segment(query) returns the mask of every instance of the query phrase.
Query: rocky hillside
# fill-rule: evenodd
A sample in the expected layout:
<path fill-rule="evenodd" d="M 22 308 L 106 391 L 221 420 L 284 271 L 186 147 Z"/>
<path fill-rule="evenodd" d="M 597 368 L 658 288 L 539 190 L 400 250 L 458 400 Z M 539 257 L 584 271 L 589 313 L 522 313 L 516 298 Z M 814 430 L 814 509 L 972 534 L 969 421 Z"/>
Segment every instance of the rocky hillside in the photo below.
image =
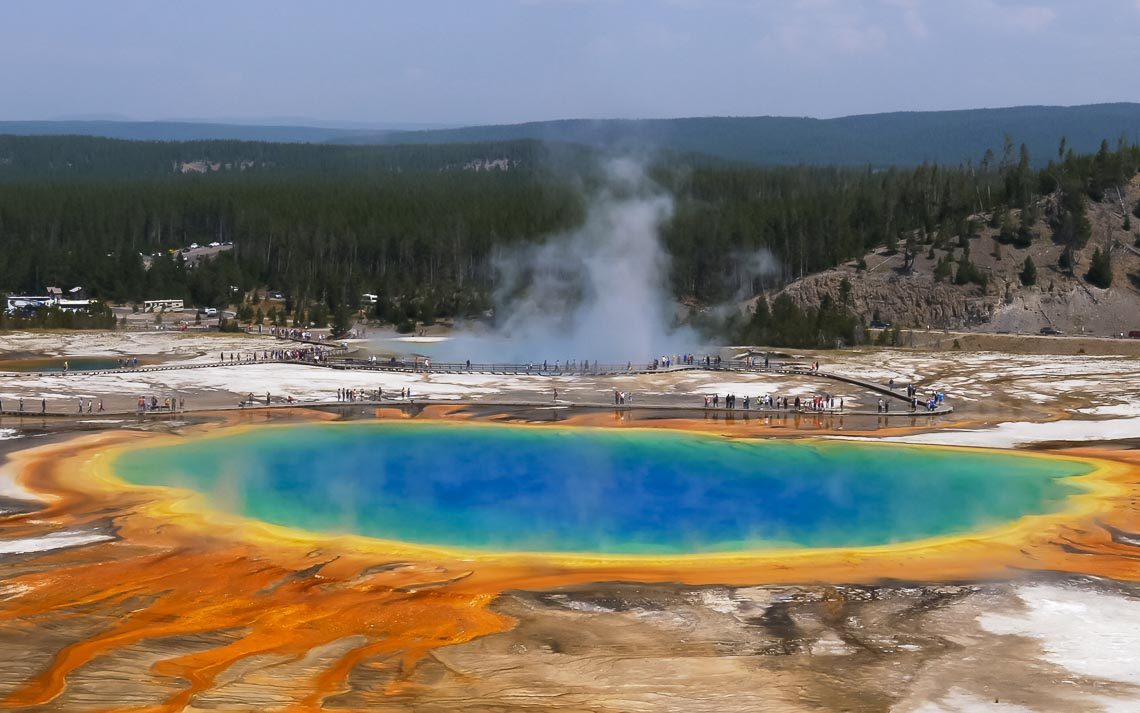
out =
<path fill-rule="evenodd" d="M 961 329 L 986 332 L 1037 332 L 1047 326 L 1068 333 L 1085 333 L 1107 336 L 1140 328 L 1140 218 L 1130 217 L 1130 229 L 1124 230 L 1125 216 L 1140 199 L 1140 177 L 1136 177 L 1121 197 L 1111 189 L 1102 201 L 1089 204 L 1088 215 L 1092 230 L 1087 246 L 1076 252 L 1073 272 L 1060 268 L 1063 246 L 1055 240 L 1048 219 L 1055 207 L 1055 195 L 1040 202 L 1035 210 L 1041 217 L 1030 230 L 1033 238 L 1027 247 L 998 243 L 999 228 L 989 226 L 991 215 L 976 216 L 980 229 L 975 237 L 968 239 L 969 260 L 977 269 L 978 281 L 960 285 L 955 278 L 964 249 L 958 236 L 945 240 L 941 249 L 920 240 L 913 262 L 908 266 L 902 245 L 895 253 L 883 248 L 836 269 L 808 276 L 767 295 L 770 301 L 784 292 L 801 306 L 818 304 L 825 294 L 839 302 L 844 279 L 849 283 L 851 307 L 868 321 L 876 319 L 903 327 Z M 1085 278 L 1096 249 L 1109 251 L 1113 278 L 1110 288 L 1100 289 Z M 1036 267 L 1036 284 L 1023 285 L 1020 277 L 1028 256 Z M 1006 220 L 1016 226 L 1021 218 L 1014 210 Z"/>

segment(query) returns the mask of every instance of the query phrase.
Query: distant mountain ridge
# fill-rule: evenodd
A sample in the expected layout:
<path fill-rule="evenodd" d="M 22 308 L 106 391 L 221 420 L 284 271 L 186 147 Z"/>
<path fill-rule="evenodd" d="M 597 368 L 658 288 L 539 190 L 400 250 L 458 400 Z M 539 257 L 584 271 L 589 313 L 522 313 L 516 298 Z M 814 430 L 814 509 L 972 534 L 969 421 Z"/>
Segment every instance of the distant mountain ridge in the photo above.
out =
<path fill-rule="evenodd" d="M 386 132 L 373 129 L 354 129 L 313 126 L 227 124 L 210 122 L 166 121 L 67 120 L 31 121 L 0 121 L 0 134 L 17 135 L 72 135 L 142 141 L 206 141 L 227 140 L 296 143 L 323 143 L 339 140 L 349 141 L 358 138 L 367 139 L 359 143 L 387 143 L 379 140 Z"/>
<path fill-rule="evenodd" d="M 1000 155 L 1006 134 L 1017 144 L 1025 143 L 1038 166 L 1055 157 L 1062 136 L 1075 152 L 1094 152 L 1102 140 L 1123 137 L 1140 144 L 1140 103 L 1117 103 L 1067 107 L 1047 106 L 872 114 L 826 119 L 783 117 L 703 117 L 668 119 L 577 119 L 411 131 L 181 122 L 41 121 L 0 122 L 0 134 L 72 134 L 153 141 L 237 140 L 294 143 L 381 144 L 435 144 L 501 142 L 523 139 L 580 144 L 597 148 L 701 154 L 743 163 L 766 165 L 917 165 L 924 162 L 954 164 L 970 160 L 978 163 L 987 148 Z"/>
<path fill-rule="evenodd" d="M 1094 152 L 1104 138 L 1112 143 L 1123 134 L 1133 143 L 1140 143 L 1140 102 L 1065 107 L 1041 106 L 923 112 L 901 112 L 850 116 L 832 119 L 777 117 L 717 117 L 639 120 L 565 120 L 426 131 L 394 132 L 368 137 L 344 137 L 335 141 L 402 143 L 432 143 L 496 141 L 524 138 L 633 149 L 662 148 L 678 152 L 704 154 L 746 163 L 774 165 L 917 165 L 924 162 L 956 164 L 968 160 L 979 161 L 987 148 L 1000 154 L 1005 135 L 1028 146 L 1035 163 L 1043 164 L 1055 155 L 1062 136 L 1076 152 Z"/>

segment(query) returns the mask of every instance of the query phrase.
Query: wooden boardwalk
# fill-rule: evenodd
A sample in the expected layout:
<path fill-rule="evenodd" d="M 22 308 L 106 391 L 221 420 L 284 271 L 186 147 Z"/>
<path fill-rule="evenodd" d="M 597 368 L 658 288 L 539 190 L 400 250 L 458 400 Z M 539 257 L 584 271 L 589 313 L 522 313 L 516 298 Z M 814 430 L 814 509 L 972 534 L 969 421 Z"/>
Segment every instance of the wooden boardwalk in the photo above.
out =
<path fill-rule="evenodd" d="M 884 412 L 866 410 L 754 407 L 749 409 L 661 404 L 632 404 L 616 405 L 606 402 L 524 401 L 515 400 L 395 399 L 360 401 L 321 400 L 242 405 L 196 409 L 202 411 L 320 407 L 385 406 L 404 408 L 417 408 L 429 405 L 448 405 L 510 408 L 615 410 L 620 411 L 662 411 L 770 415 L 776 414 L 881 416 L 890 418 L 947 415 L 954 409 L 945 402 L 930 412 L 921 403 L 917 411 L 910 411 L 910 399 L 902 392 L 884 385 L 837 373 L 814 369 L 802 363 L 785 361 L 763 366 L 747 360 L 732 360 L 709 364 L 697 363 L 654 368 L 650 364 L 640 368 L 631 365 L 594 365 L 564 368 L 529 364 L 500 364 L 405 362 L 376 362 L 344 359 L 322 360 L 256 358 L 202 363 L 144 366 L 127 369 L 92 370 L 46 373 L 59 378 L 206 368 L 237 367 L 267 363 L 312 366 L 341 370 L 451 375 L 462 374 L 559 378 L 581 378 L 663 374 L 685 371 L 767 374 L 821 378 L 842 382 L 903 403 L 905 408 Z M 171 416 L 187 412 L 147 411 L 141 414 L 134 410 L 113 412 L 39 411 L 39 399 L 27 399 L 24 411 L 10 409 L 10 397 L 0 415 L 28 418 L 45 417 L 76 417 Z M 6 372 L 1 377 L 26 377 L 31 372 Z M 41 376 L 46 372 L 34 372 Z"/>

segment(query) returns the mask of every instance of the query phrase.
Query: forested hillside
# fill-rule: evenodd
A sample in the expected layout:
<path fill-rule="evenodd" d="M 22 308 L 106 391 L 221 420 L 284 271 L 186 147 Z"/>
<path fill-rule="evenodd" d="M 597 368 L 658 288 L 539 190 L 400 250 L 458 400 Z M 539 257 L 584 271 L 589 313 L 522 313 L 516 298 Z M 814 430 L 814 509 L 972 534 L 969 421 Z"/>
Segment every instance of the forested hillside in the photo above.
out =
<path fill-rule="evenodd" d="M 259 174 L 263 177 L 303 176 L 308 177 L 385 175 L 406 172 L 474 170 L 492 168 L 501 171 L 520 166 L 535 169 L 554 164 L 572 166 L 574 170 L 585 170 L 594 151 L 581 147 L 528 140 L 423 146 L 339 146 L 293 143 L 272 143 L 241 141 L 197 141 L 177 142 L 129 141 L 83 136 L 26 136 L 0 135 L 0 182 L 39 177 L 120 177 L 141 178 L 173 176 L 179 174 Z"/>
<path fill-rule="evenodd" d="M 246 144 L 139 144 L 70 137 L 57 146 L 49 140 L 5 139 L 0 154 L 12 158 L 0 188 L 0 289 L 35 292 L 47 285 L 85 285 L 95 297 L 111 300 L 184 297 L 198 304 L 231 304 L 256 285 L 288 292 L 291 317 L 357 307 L 361 292 L 380 293 L 379 317 L 398 324 L 483 313 L 496 283 L 492 255 L 580 224 L 601 179 L 589 152 L 532 143 L 426 147 L 366 147 L 368 160 L 353 161 L 359 147 L 333 147 L 349 156 L 342 164 L 311 147 Z M 1085 156 L 1060 147 L 1063 158 L 1037 170 L 1028 149 L 1009 142 L 995 155 L 987 154 L 971 167 L 924 166 L 884 170 L 803 167 L 765 168 L 695 163 L 674 156 L 649 166 L 652 178 L 676 201 L 673 217 L 664 228 L 663 240 L 672 258 L 671 287 L 675 296 L 704 306 L 755 292 L 859 258 L 876 245 L 899 251 L 912 263 L 919 251 L 945 247 L 978 229 L 976 215 L 1014 209 L 1027 219 L 1048 222 L 1051 239 L 1078 247 L 1090 239 L 1086 204 L 1135 175 L 1140 151 L 1125 142 Z M 278 168 L 291 161 L 289 170 L 221 170 L 202 173 L 150 173 L 152 165 L 185 160 L 214 149 L 211 160 L 269 157 Z M 191 269 L 176 249 L 209 241 L 234 242 L 234 250 Z M 968 254 L 947 268 L 956 281 L 976 279 Z M 1007 219 L 1001 235 L 1011 241 L 1039 239 Z M 774 272 L 757 272 L 750 256 L 769 250 L 776 266 Z M 1056 209 L 1047 215 L 1031 210 L 1042 195 L 1054 195 Z M 84 154 L 87 172 L 55 172 Z M 506 156 L 510 167 L 487 170 L 487 162 Z M 825 332 L 808 330 L 800 341 L 814 341 Z M 870 315 L 846 315 L 854 324 Z M 42 171 L 45 156 L 55 168 Z"/>

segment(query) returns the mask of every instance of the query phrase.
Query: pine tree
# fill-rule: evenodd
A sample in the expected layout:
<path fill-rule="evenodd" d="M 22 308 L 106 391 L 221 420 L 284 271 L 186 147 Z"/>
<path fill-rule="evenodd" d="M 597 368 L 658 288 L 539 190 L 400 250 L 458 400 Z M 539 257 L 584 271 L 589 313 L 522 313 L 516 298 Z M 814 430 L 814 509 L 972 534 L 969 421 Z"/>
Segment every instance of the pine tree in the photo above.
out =
<path fill-rule="evenodd" d="M 333 315 L 331 329 L 332 338 L 338 339 L 342 338 L 350 332 L 352 328 L 352 320 L 349 308 L 343 304 L 338 306 Z"/>
<path fill-rule="evenodd" d="M 757 301 L 755 310 L 746 328 L 747 341 L 757 344 L 765 344 L 769 342 L 770 334 L 771 313 L 767 299 L 762 294 Z"/>
<path fill-rule="evenodd" d="M 1075 268 L 1075 257 L 1071 246 L 1066 246 L 1059 258 L 1058 265 L 1060 269 L 1072 275 Z"/>
<path fill-rule="evenodd" d="M 934 279 L 939 282 L 949 279 L 953 273 L 953 268 L 951 260 L 944 256 L 939 259 L 934 271 Z"/>
<path fill-rule="evenodd" d="M 1086 279 L 1089 283 L 1106 290 L 1112 283 L 1112 270 L 1110 257 L 1108 251 L 1102 251 L 1099 247 L 1095 249 L 1090 262 L 1089 270 L 1086 274 Z"/>
<path fill-rule="evenodd" d="M 1027 256 L 1024 263 L 1023 268 L 1019 275 L 1020 280 L 1022 285 L 1027 286 L 1035 285 L 1037 280 L 1037 269 L 1031 257 Z"/>
<path fill-rule="evenodd" d="M 840 304 L 844 307 L 849 306 L 852 289 L 852 285 L 848 278 L 844 276 L 840 284 L 839 288 Z"/>

